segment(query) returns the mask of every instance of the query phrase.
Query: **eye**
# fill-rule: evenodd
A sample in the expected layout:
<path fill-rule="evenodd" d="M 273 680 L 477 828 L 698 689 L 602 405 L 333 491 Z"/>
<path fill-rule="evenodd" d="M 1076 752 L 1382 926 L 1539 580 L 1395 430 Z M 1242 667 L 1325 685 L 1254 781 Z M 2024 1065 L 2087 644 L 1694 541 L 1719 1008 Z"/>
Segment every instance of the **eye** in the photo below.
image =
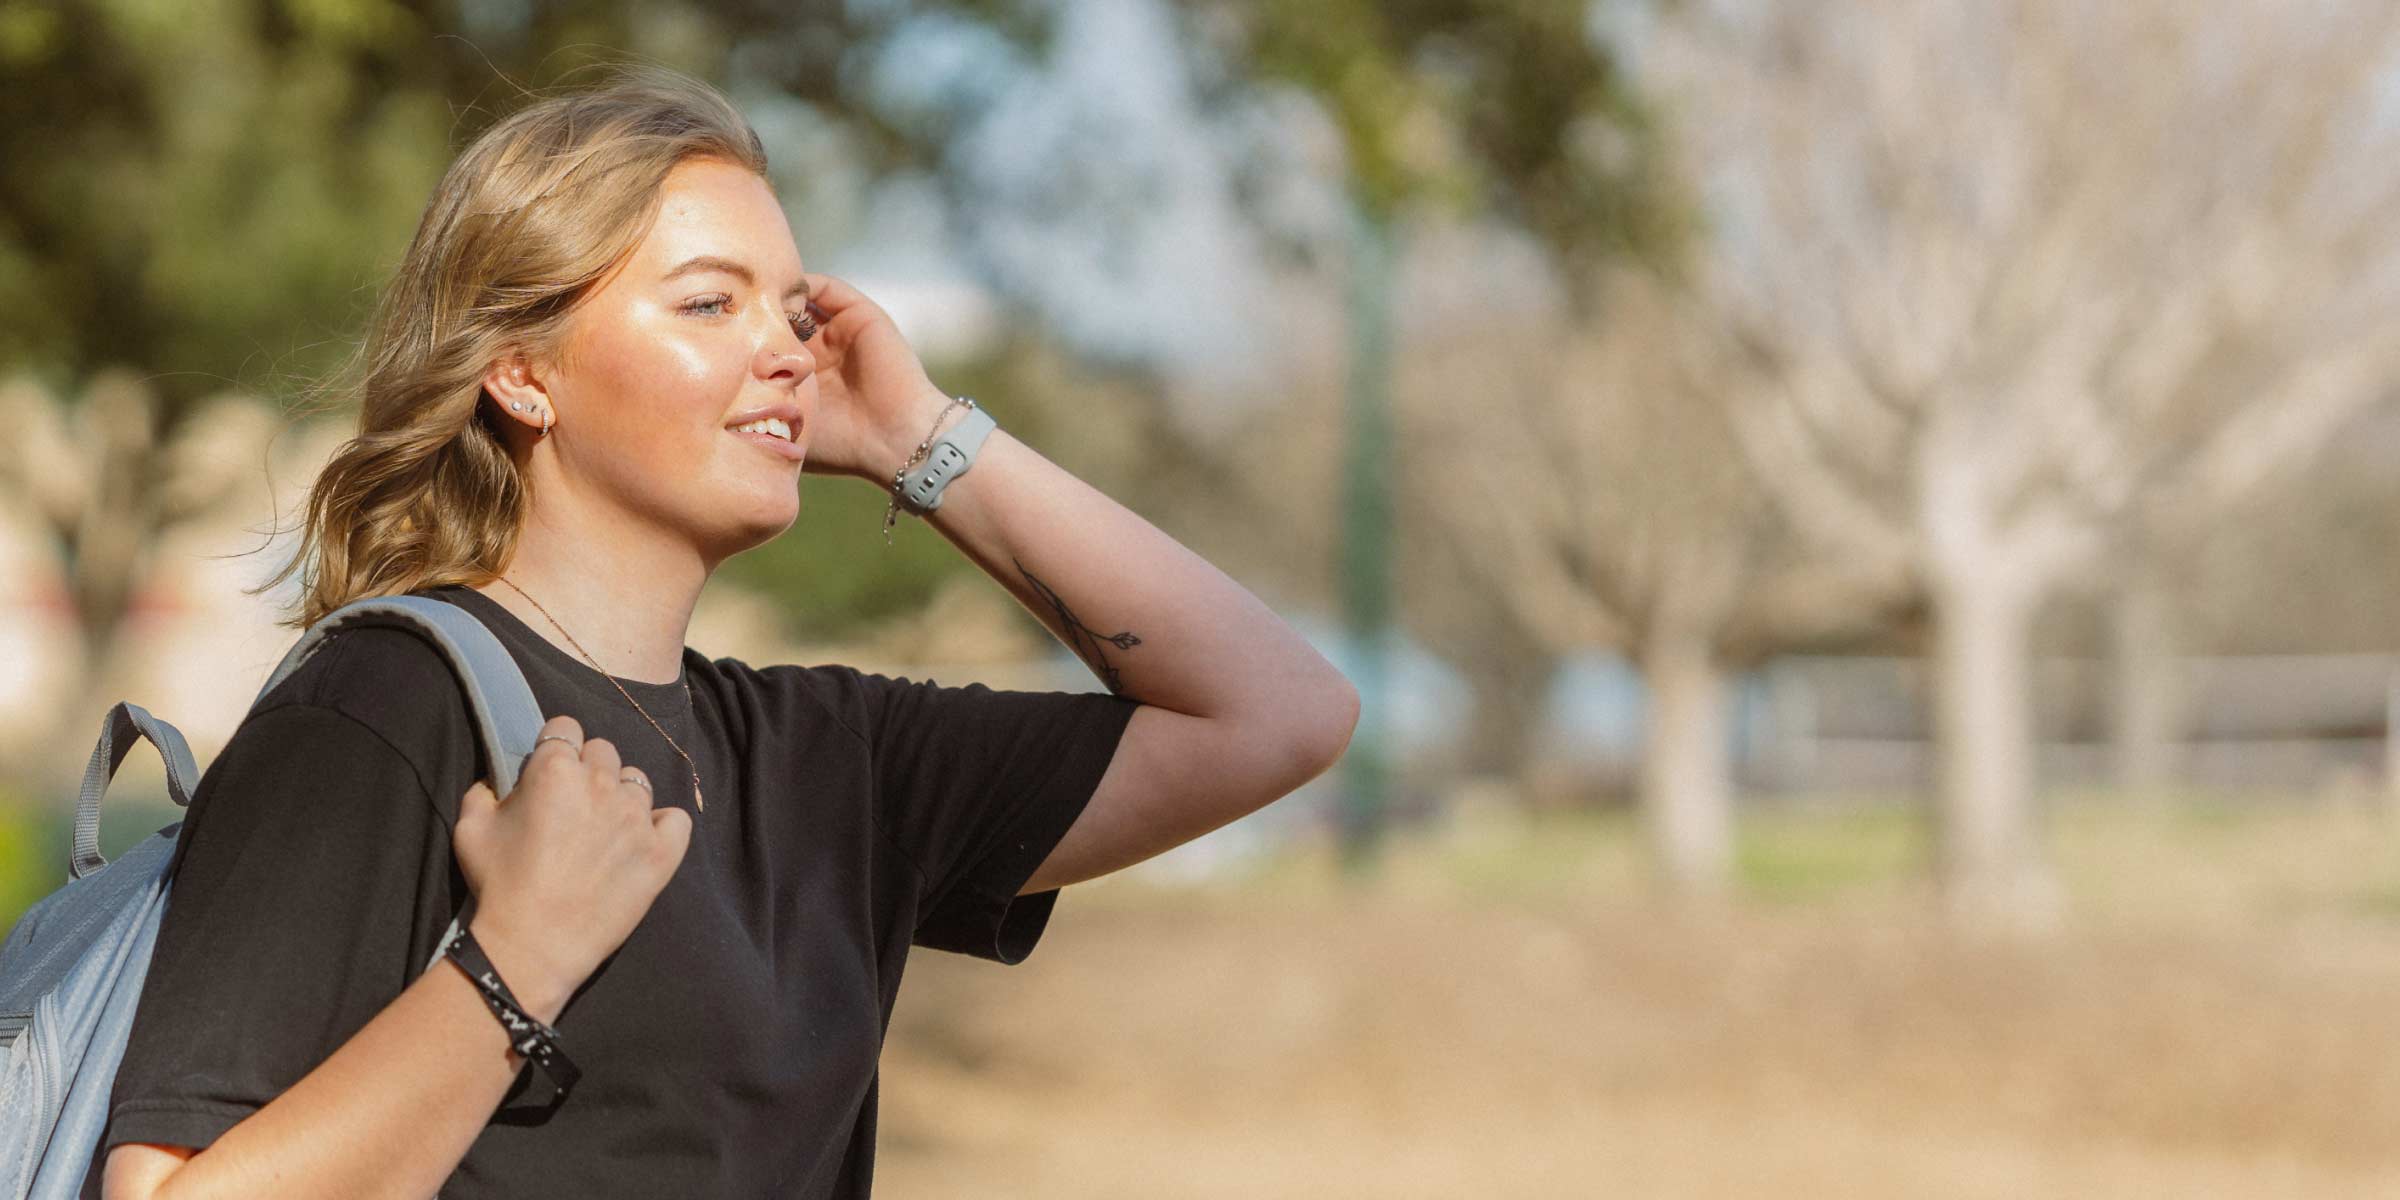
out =
<path fill-rule="evenodd" d="M 731 302 L 731 298 L 720 294 L 696 299 L 680 307 L 681 311 L 698 315 L 721 315 L 715 312 L 700 312 L 705 308 L 719 308 Z"/>
<path fill-rule="evenodd" d="M 787 317 L 793 325 L 795 333 L 805 342 L 811 340 L 821 325 L 810 326 L 803 332 L 801 324 L 809 319 L 805 314 L 797 313 L 787 313 Z"/>

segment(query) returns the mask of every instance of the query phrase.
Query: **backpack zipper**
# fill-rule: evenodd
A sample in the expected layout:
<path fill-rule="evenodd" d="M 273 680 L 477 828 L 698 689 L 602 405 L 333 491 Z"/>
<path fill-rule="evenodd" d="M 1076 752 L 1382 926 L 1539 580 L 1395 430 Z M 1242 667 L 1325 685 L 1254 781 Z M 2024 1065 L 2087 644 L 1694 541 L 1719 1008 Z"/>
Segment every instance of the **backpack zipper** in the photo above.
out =
<path fill-rule="evenodd" d="M 11 1045 L 30 1022 L 32 1014 L 28 1012 L 0 1012 L 0 1049 L 4 1049 Z"/>

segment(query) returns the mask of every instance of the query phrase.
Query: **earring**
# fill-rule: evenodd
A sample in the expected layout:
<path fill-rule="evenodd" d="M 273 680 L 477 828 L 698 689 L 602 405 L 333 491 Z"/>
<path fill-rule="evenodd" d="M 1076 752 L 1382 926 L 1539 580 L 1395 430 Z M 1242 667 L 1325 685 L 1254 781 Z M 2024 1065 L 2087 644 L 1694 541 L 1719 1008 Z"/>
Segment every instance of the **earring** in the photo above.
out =
<path fill-rule="evenodd" d="M 551 427 L 552 417 L 551 411 L 546 408 L 542 410 L 543 423 L 536 437 L 546 436 Z"/>
<path fill-rule="evenodd" d="M 512 411 L 523 412 L 523 406 L 521 402 L 510 402 L 510 407 Z"/>

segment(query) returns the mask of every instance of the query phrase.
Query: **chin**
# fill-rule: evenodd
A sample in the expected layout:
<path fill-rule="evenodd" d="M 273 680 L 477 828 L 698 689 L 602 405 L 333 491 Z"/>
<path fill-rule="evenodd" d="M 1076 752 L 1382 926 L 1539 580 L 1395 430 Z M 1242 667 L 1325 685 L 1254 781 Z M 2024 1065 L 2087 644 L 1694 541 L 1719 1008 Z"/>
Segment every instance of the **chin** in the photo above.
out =
<path fill-rule="evenodd" d="M 725 533 L 722 543 L 730 547 L 730 553 L 739 553 L 773 541 L 789 529 L 797 521 L 798 505 L 794 502 L 784 508 L 780 516 L 764 514 Z"/>

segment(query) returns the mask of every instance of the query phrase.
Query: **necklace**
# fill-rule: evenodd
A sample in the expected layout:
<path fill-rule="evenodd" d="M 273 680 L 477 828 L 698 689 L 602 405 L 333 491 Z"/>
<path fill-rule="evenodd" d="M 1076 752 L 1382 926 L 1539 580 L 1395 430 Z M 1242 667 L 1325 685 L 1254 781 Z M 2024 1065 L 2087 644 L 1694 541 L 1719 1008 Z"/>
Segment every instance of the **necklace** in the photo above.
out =
<path fill-rule="evenodd" d="M 691 757 L 623 687 L 585 651 L 560 622 L 532 597 L 504 576 L 498 576 L 499 581 L 505 583 L 535 606 L 561 632 L 588 663 L 615 687 L 636 710 L 648 721 L 685 761 L 690 770 L 696 809 L 704 812 L 699 775 Z M 690 694 L 688 678 L 683 684 L 689 700 Z"/>

